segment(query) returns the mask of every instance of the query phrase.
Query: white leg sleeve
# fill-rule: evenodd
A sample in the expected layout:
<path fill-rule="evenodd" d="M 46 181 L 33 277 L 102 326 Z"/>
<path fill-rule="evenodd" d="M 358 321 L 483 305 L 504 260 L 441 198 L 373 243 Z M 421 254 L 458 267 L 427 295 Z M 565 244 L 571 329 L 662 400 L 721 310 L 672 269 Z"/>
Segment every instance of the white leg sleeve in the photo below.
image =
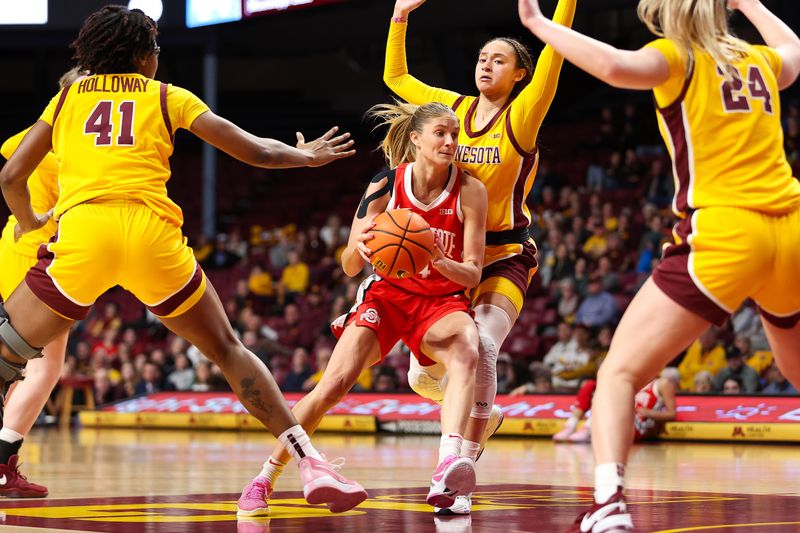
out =
<path fill-rule="evenodd" d="M 447 381 L 446 370 L 440 362 L 430 366 L 421 366 L 416 358 L 412 353 L 408 375 L 408 379 L 409 385 L 418 395 L 441 404 L 443 400 Z"/>
<path fill-rule="evenodd" d="M 512 326 L 511 318 L 502 308 L 489 304 L 480 304 L 474 308 L 475 320 L 479 335 L 479 357 L 476 372 L 476 381 L 473 407 L 469 416 L 478 419 L 488 419 L 496 396 L 497 386 L 496 364 L 499 349 L 510 331 Z"/>

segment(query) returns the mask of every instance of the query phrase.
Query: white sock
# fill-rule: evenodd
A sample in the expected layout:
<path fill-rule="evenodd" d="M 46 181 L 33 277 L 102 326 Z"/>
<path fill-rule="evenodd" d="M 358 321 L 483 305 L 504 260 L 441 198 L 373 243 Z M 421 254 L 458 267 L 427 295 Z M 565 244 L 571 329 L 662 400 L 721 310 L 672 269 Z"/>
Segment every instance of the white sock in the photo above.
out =
<path fill-rule="evenodd" d="M 2 427 L 0 430 L 0 440 L 7 442 L 12 444 L 21 440 L 25 437 L 21 434 L 7 427 Z"/>
<path fill-rule="evenodd" d="M 464 439 L 461 446 L 460 455 L 462 457 L 467 457 L 476 460 L 481 447 L 480 443 Z"/>
<path fill-rule="evenodd" d="M 595 490 L 594 495 L 596 503 L 605 503 L 616 493 L 618 489 L 624 486 L 624 481 L 625 465 L 618 463 L 604 463 L 596 466 L 595 471 Z"/>
<path fill-rule="evenodd" d="M 277 439 L 291 455 L 298 462 L 305 457 L 312 457 L 321 460 L 323 459 L 311 443 L 310 438 L 300 424 L 298 424 L 284 431 Z"/>
<path fill-rule="evenodd" d="M 438 462 L 441 463 L 447 456 L 451 455 L 460 456 L 460 455 L 463 438 L 460 434 L 449 433 L 441 437 Z"/>
<path fill-rule="evenodd" d="M 280 475 L 281 475 L 286 464 L 270 456 L 267 461 L 263 465 L 263 467 L 259 475 L 261 477 L 265 477 L 269 481 L 270 485 L 274 487 L 276 481 Z"/>

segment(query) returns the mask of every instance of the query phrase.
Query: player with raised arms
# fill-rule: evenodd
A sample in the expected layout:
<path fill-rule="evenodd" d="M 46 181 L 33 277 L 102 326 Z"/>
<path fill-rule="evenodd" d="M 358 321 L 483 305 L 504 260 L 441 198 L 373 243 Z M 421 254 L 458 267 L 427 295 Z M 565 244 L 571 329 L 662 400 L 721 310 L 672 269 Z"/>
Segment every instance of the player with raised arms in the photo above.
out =
<path fill-rule="evenodd" d="M 521 311 L 529 284 L 538 267 L 535 257 L 536 248 L 529 234 L 531 215 L 525 201 L 534 181 L 539 161 L 537 145 L 538 132 L 555 94 L 563 58 L 550 47 L 544 48 L 535 64 L 527 48 L 515 39 L 500 37 L 489 40 L 479 52 L 474 75 L 479 94 L 476 98 L 429 86 L 409 74 L 406 60 L 405 39 L 409 14 L 423 4 L 426 0 L 396 0 L 389 32 L 383 80 L 390 89 L 406 101 L 415 104 L 437 101 L 452 107 L 462 123 L 456 164 L 483 182 L 487 189 L 489 201 L 485 257 L 481 283 L 470 294 L 480 340 L 480 356 L 476 378 L 476 394 L 462 454 L 477 459 L 488 439 L 502 423 L 502 413 L 497 405 L 493 407 L 497 389 L 496 361 L 499 350 Z M 413 359 L 408 376 L 410 386 L 419 394 L 435 401 L 442 401 L 447 379 L 441 364 L 423 368 Z M 559 0 L 554 17 L 559 24 L 571 25 L 578 0 Z M 471 507 L 471 497 L 463 495 L 452 509 L 436 509 L 441 514 L 469 514 Z"/>
<path fill-rule="evenodd" d="M 390 126 L 382 145 L 391 169 L 381 173 L 371 180 L 353 219 L 348 245 L 342 256 L 343 271 L 350 277 L 359 275 L 369 260 L 374 216 L 391 209 L 406 208 L 421 216 L 436 234 L 436 250 L 429 265 L 417 275 L 400 279 L 370 276 L 360 285 L 355 306 L 333 326 L 339 339 L 321 380 L 313 390 L 296 404 L 292 411 L 306 430 L 312 432 L 325 414 L 345 396 L 365 369 L 380 362 L 399 340 L 404 340 L 423 366 L 438 363 L 448 370 L 451 384 L 444 396 L 441 415 L 442 434 L 438 462 L 427 498 L 428 503 L 436 506 L 451 505 L 457 495 L 471 492 L 475 485 L 474 460 L 460 454 L 475 387 L 475 372 L 478 355 L 478 333 L 470 312 L 465 290 L 476 286 L 480 279 L 484 250 L 487 198 L 485 187 L 453 164 L 458 144 L 459 120 L 449 107 L 439 103 L 429 103 L 421 106 L 406 104 L 376 106 L 370 112 Z M 240 517 L 267 514 L 269 496 L 290 455 L 279 445 L 257 477 L 244 489 L 238 504 Z"/>
<path fill-rule="evenodd" d="M 639 0 L 639 18 L 660 38 L 635 51 L 620 50 L 554 23 L 543 16 L 536 0 L 519 0 L 519 14 L 524 25 L 574 64 L 612 86 L 653 91 L 660 130 L 672 159 L 676 191 L 672 206 L 680 220 L 673 230 L 675 242 L 665 248 L 662 261 L 625 311 L 599 373 L 593 404 L 592 442 L 595 456 L 595 505 L 575 521 L 572 531 L 591 532 L 630 531 L 634 527 L 623 496 L 623 476 L 632 438 L 634 394 L 713 323 L 720 325 L 749 297 L 757 302 L 768 339 L 780 368 L 795 386 L 800 385 L 800 358 L 796 357 L 800 338 L 800 292 L 796 285 L 800 272 L 800 183 L 793 175 L 783 149 L 779 91 L 793 84 L 800 72 L 800 37 L 757 0 Z M 733 36 L 728 27 L 729 11 L 739 9 L 757 29 L 768 46 L 754 46 Z"/>
<path fill-rule="evenodd" d="M 0 172 L 2 191 L 22 234 L 44 227 L 51 215 L 34 211 L 26 182 L 52 148 L 58 161 L 60 193 L 54 210 L 59 232 L 39 253 L 39 260 L 0 308 L 0 384 L 4 393 L 7 385 L 19 379 L 28 361 L 42 356 L 42 348 L 69 330 L 74 321 L 84 319 L 96 298 L 117 284 L 132 292 L 171 330 L 185 338 L 221 368 L 230 385 L 247 409 L 284 443 L 298 461 L 306 499 L 312 503 L 325 503 L 335 511 L 345 511 L 367 498 L 363 487 L 346 479 L 321 457 L 290 411 L 269 370 L 236 338 L 217 295 L 198 265 L 181 232 L 182 210 L 168 198 L 166 188 L 175 130 L 183 127 L 212 145 L 248 164 L 268 168 L 318 166 L 352 154 L 347 134 L 336 136 L 336 129 L 307 144 L 299 133 L 297 147 L 252 135 L 212 112 L 201 100 L 187 90 L 155 81 L 159 52 L 156 23 L 139 10 L 107 5 L 86 18 L 73 45 L 76 62 L 92 74 L 59 91 Z"/>

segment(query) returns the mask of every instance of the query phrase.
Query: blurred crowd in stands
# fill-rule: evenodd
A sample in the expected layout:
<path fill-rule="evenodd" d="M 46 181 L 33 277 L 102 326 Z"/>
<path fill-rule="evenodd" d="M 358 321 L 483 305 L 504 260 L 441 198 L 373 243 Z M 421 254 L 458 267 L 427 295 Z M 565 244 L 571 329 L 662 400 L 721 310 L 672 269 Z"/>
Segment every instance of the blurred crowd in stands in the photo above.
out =
<path fill-rule="evenodd" d="M 618 108 L 603 108 L 597 121 L 551 126 L 543 132 L 542 162 L 528 204 L 534 216 L 532 231 L 538 247 L 539 272 L 533 279 L 522 314 L 498 357 L 498 392 L 508 394 L 574 392 L 582 380 L 594 376 L 608 348 L 617 321 L 639 287 L 659 261 L 661 246 L 671 240 L 673 179 L 669 160 L 657 135 L 651 109 L 628 104 Z M 348 236 L 349 221 L 341 213 L 354 211 L 357 204 L 342 206 L 332 197 L 330 214 L 314 213 L 320 225 L 289 224 L 279 227 L 237 226 L 215 236 L 192 236 L 195 255 L 219 292 L 230 322 L 246 346 L 267 364 L 284 392 L 298 392 L 312 389 L 327 365 L 335 341 L 328 325 L 352 306 L 360 280 L 345 277 L 338 263 Z M 170 333 L 127 293 L 117 288 L 104 296 L 88 319 L 76 325 L 70 340 L 64 374 L 93 377 L 97 403 L 106 403 L 153 391 L 219 391 L 228 388 L 219 370 L 196 349 Z M 721 328 L 712 327 L 672 363 L 681 370 L 681 392 L 711 394 L 797 394 L 773 362 L 755 306 L 749 301 Z M 409 391 L 406 378 L 409 354 L 400 344 L 383 361 L 361 376 L 355 390 L 379 392 Z M 796 175 L 800 174 L 800 113 L 795 103 L 784 109 L 785 147 Z M 362 175 L 347 198 L 358 194 L 371 175 Z M 307 182 L 299 182 L 303 194 L 312 195 Z M 271 209 L 267 204 L 253 209 Z"/>

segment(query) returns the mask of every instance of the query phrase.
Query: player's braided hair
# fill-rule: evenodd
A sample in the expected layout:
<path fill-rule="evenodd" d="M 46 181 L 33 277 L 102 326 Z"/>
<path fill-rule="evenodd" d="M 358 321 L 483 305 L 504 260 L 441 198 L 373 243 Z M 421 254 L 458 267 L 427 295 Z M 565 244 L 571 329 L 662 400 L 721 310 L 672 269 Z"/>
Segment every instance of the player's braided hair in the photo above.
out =
<path fill-rule="evenodd" d="M 146 57 L 155 51 L 157 28 L 156 22 L 138 9 L 131 9 L 118 5 L 108 5 L 90 15 L 86 20 L 80 30 L 77 39 L 69 46 L 75 50 L 74 58 L 80 66 L 93 74 L 132 73 L 138 71 L 134 60 Z"/>
<path fill-rule="evenodd" d="M 511 99 L 515 98 L 532 80 L 534 71 L 534 62 L 531 54 L 527 47 L 518 40 L 508 37 L 498 37 L 486 42 L 482 48 L 494 41 L 501 41 L 511 46 L 515 53 L 515 60 L 516 58 L 515 68 L 520 69 L 525 69 L 525 77 L 516 83 L 510 95 Z"/>

